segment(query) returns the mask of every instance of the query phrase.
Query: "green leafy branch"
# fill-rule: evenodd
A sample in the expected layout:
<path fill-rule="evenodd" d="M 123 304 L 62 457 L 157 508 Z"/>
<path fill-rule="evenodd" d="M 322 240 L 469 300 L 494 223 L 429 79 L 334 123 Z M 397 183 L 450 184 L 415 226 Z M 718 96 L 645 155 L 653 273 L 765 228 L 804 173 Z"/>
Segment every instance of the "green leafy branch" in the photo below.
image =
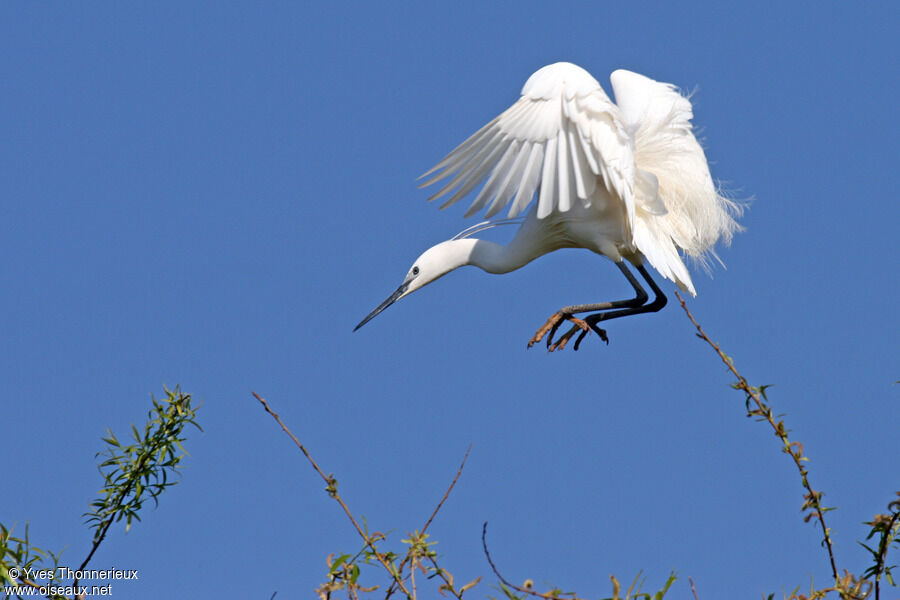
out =
<path fill-rule="evenodd" d="M 39 590 L 43 587 L 22 574 L 34 569 L 50 570 L 53 575 L 48 585 L 56 586 L 62 581 L 57 575 L 61 552 L 57 553 L 39 548 L 31 544 L 28 524 L 25 523 L 24 537 L 20 538 L 13 535 L 14 528 L 8 529 L 0 523 L 0 587 L 13 586 L 23 586 Z M 51 600 L 65 600 L 65 596 L 57 595 L 50 595 Z M 10 569 L 18 569 L 17 577 L 10 573 Z M 45 566 L 48 559 L 52 562 L 52 567 Z"/>
<path fill-rule="evenodd" d="M 164 389 L 166 397 L 160 400 L 152 397 L 152 406 L 142 431 L 131 425 L 132 444 L 123 445 L 111 430 L 103 440 L 107 447 L 96 455 L 101 461 L 98 468 L 103 477 L 104 484 L 97 499 L 91 502 L 91 510 L 85 513 L 86 521 L 94 532 L 90 551 L 76 571 L 83 571 L 105 538 L 112 524 L 125 518 L 127 532 L 134 519 L 140 520 L 139 512 L 149 498 L 158 506 L 160 495 L 169 487 L 177 483 L 172 476 L 178 473 L 181 460 L 187 454 L 182 444 L 185 440 L 184 430 L 188 424 L 200 429 L 195 419 L 197 408 L 192 406 L 190 395 L 182 393 L 178 386 L 173 390 Z M 0 584 L 21 585 L 38 589 L 43 588 L 22 575 L 25 571 L 45 562 L 48 558 L 53 562 L 51 585 L 61 581 L 56 575 L 60 555 L 30 545 L 27 524 L 24 538 L 13 537 L 11 530 L 0 524 Z M 75 579 L 71 587 L 77 597 L 79 580 Z M 10 570 L 14 568 L 20 577 L 11 577 Z M 49 598 L 66 598 L 62 595 L 54 595 Z"/>
<path fill-rule="evenodd" d="M 898 499 L 888 505 L 889 514 L 877 514 L 872 521 L 864 523 L 872 527 L 866 539 L 868 540 L 877 535 L 879 540 L 876 550 L 862 542 L 858 542 L 873 555 L 874 564 L 864 573 L 864 577 L 874 579 L 876 600 L 880 600 L 880 579 L 883 574 L 892 586 L 896 585 L 891 572 L 897 565 L 885 566 L 887 553 L 891 545 L 900 546 L 900 492 L 897 492 Z"/>
<path fill-rule="evenodd" d="M 164 388 L 167 397 L 160 400 L 152 397 L 152 406 L 142 432 L 132 423 L 131 430 L 133 443 L 124 446 L 110 429 L 103 441 L 108 447 L 96 455 L 105 458 L 98 468 L 104 479 L 104 486 L 100 491 L 101 495 L 91 503 L 92 509 L 85 514 L 86 520 L 94 531 L 93 544 L 89 553 L 79 567 L 79 571 L 85 568 L 104 539 L 113 522 L 126 520 L 126 532 L 130 529 L 133 519 L 140 520 L 139 512 L 148 497 L 158 506 L 159 495 L 178 481 L 170 480 L 170 475 L 177 473 L 179 464 L 186 453 L 182 445 L 185 439 L 184 428 L 189 424 L 201 430 L 195 419 L 196 409 L 191 406 L 191 396 L 180 392 L 178 386 L 172 391 Z"/>

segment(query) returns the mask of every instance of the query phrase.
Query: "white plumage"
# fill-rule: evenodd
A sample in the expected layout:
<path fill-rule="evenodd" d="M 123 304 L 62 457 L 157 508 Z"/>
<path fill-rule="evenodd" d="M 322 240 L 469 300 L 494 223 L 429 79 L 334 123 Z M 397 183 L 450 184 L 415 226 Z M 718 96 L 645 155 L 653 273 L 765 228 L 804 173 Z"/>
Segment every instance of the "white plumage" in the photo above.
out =
<path fill-rule="evenodd" d="M 565 307 L 547 322 L 555 329 L 561 319 L 569 320 L 586 333 L 589 326 L 606 338 L 594 325 L 601 320 L 655 310 L 665 305 L 665 297 L 643 268 L 644 258 L 664 276 L 695 296 L 696 292 L 681 253 L 703 262 L 718 241 L 728 243 L 739 226 L 733 218 L 740 208 L 720 194 L 712 178 L 705 155 L 692 130 L 692 103 L 672 86 L 626 70 L 615 70 L 610 78 L 617 103 L 613 103 L 596 80 L 582 68 L 564 61 L 541 68 L 526 81 L 520 99 L 457 147 L 424 175 L 421 186 L 442 185 L 428 200 L 443 199 L 442 208 L 452 205 L 479 188 L 465 216 L 484 210 L 488 220 L 506 208 L 508 218 L 525 217 L 514 239 L 506 246 L 469 238 L 472 233 L 510 220 L 489 221 L 420 255 L 396 293 L 365 319 L 357 328 L 395 301 L 460 266 L 471 264 L 495 274 L 519 268 L 537 257 L 563 247 L 582 247 L 611 258 L 622 269 L 638 296 L 632 300 Z M 647 295 L 621 261 L 626 260 L 640 271 L 658 297 L 646 306 Z M 592 315 L 582 321 L 571 316 L 576 312 L 608 311 L 604 316 Z M 543 327 L 531 341 L 541 340 Z"/>
<path fill-rule="evenodd" d="M 449 206 L 467 194 L 490 172 L 490 178 L 466 213 L 469 217 L 490 202 L 486 217 L 491 217 L 509 204 L 509 217 L 517 216 L 528 204 L 539 184 L 538 217 L 543 218 L 555 210 L 567 211 L 576 197 L 587 207 L 599 177 L 620 194 L 626 202 L 631 202 L 634 163 L 628 134 L 616 108 L 593 77 L 579 67 L 568 63 L 559 63 L 543 68 L 529 78 L 522 91 L 522 98 L 454 150 L 426 174 L 442 171 L 421 185 L 428 186 L 457 173 L 452 180 L 429 199 L 441 198 L 459 184 L 459 188 L 442 206 Z"/>
<path fill-rule="evenodd" d="M 675 87 L 626 70 L 615 70 L 610 78 L 618 105 L 613 103 L 590 73 L 571 63 L 556 63 L 542 68 L 529 78 L 522 89 L 522 98 L 456 148 L 422 177 L 432 176 L 420 185 L 427 186 L 451 178 L 429 200 L 448 197 L 441 208 L 452 205 L 487 180 L 467 211 L 467 217 L 485 208 L 488 219 L 507 206 L 509 218 L 522 213 L 538 190 L 537 217 L 541 220 L 556 211 L 567 212 L 576 201 L 589 209 L 596 186 L 601 185 L 623 205 L 626 218 L 624 246 L 634 245 L 660 273 L 694 295 L 696 291 L 678 250 L 701 260 L 720 238 L 727 243 L 738 226 L 732 216 L 738 207 L 717 192 L 702 149 L 692 132 L 692 107 L 690 101 L 676 91 Z"/>

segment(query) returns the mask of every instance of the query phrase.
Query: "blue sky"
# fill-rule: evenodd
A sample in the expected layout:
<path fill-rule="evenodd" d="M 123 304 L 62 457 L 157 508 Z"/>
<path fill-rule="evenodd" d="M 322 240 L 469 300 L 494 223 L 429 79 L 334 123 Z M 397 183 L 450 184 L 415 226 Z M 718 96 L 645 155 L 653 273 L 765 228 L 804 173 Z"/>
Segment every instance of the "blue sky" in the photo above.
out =
<path fill-rule="evenodd" d="M 0 6 L 0 252 L 2 260 L 0 391 L 4 399 L 2 523 L 29 522 L 35 544 L 66 549 L 63 564 L 78 565 L 91 544 L 81 516 L 101 483 L 93 459 L 107 426 L 121 432 L 145 416 L 151 394 L 178 383 L 203 403 L 183 480 L 128 533 L 116 526 L 91 565 L 140 570 L 140 582 L 120 583 L 122 597 L 270 597 L 307 596 L 324 577 L 326 554 L 359 549 L 353 530 L 302 457 L 250 395 L 265 395 L 327 471 L 335 473 L 351 510 L 396 540 L 426 520 L 471 442 L 470 463 L 432 530 L 444 565 L 462 581 L 490 573 L 480 549 L 480 524 L 489 520 L 492 554 L 509 580 L 547 582 L 592 598 L 609 595 L 608 574 L 629 580 L 642 568 L 652 588 L 674 569 L 682 576 L 668 597 L 690 599 L 689 575 L 703 598 L 750 597 L 829 580 L 817 529 L 801 520 L 802 491 L 793 467 L 767 428 L 749 421 L 722 365 L 697 339 L 674 301 L 662 312 L 609 323 L 610 346 L 588 339 L 580 352 L 549 355 L 524 344 L 559 305 L 622 297 L 629 289 L 611 262 L 583 251 L 561 251 L 501 277 L 466 268 L 398 303 L 355 334 L 352 327 L 395 288 L 419 252 L 468 226 L 461 206 L 438 212 L 413 179 L 516 99 L 525 79 L 540 66 L 564 59 L 582 65 L 607 86 L 609 72 L 625 67 L 694 91 L 695 118 L 716 176 L 739 198 L 755 198 L 732 247 L 719 252 L 728 268 L 694 275 L 699 294 L 689 307 L 752 382 L 776 384 L 769 396 L 809 455 L 813 486 L 826 492 L 839 566 L 859 572 L 866 566 L 860 522 L 883 510 L 897 487 L 896 425 L 898 421 L 896 225 L 900 216 L 893 177 L 898 154 L 896 37 L 900 14 L 895 3 L 727 5 L 720 3 L 455 3 L 451 4 L 19 3 Z M 476 597 L 497 593 L 482 583 Z"/>

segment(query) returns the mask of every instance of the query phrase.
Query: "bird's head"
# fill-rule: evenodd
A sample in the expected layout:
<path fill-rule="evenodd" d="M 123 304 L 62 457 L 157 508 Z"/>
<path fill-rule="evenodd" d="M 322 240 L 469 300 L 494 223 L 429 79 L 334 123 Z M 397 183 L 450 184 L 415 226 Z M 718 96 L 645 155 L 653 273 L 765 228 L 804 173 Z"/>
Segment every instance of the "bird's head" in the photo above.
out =
<path fill-rule="evenodd" d="M 468 263 L 475 240 L 467 239 L 458 239 L 443 242 L 428 249 L 415 260 L 398 288 L 383 302 L 360 322 L 354 329 L 354 332 L 399 299 L 423 287 L 455 269 Z"/>

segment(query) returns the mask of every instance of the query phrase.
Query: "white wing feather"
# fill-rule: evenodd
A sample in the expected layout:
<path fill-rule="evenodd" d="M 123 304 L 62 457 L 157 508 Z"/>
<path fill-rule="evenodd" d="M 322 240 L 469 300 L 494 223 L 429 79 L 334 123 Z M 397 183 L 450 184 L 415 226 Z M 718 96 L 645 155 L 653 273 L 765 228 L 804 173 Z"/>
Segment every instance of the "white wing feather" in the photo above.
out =
<path fill-rule="evenodd" d="M 445 182 L 428 200 L 447 197 L 441 208 L 454 204 L 483 183 L 465 216 L 484 210 L 489 219 L 507 206 L 509 218 L 522 214 L 537 194 L 537 218 L 544 218 L 555 212 L 568 212 L 577 201 L 588 207 L 600 183 L 622 203 L 626 217 L 625 243 L 633 244 L 662 275 L 676 282 L 684 290 L 696 294 L 689 273 L 680 256 L 681 251 L 702 261 L 719 239 L 727 243 L 740 227 L 733 218 L 741 208 L 721 195 L 711 177 L 704 151 L 692 132 L 692 104 L 672 86 L 629 71 L 617 70 L 610 77 L 618 106 L 612 102 L 589 72 L 569 63 L 556 63 L 536 71 L 524 85 L 521 99 L 457 147 L 420 178 L 429 177 L 420 187 Z M 473 232 L 485 227 L 480 223 Z"/>
<path fill-rule="evenodd" d="M 540 69 L 527 81 L 517 102 L 457 147 L 422 177 L 430 177 L 419 186 L 424 187 L 450 178 L 429 200 L 449 196 L 442 208 L 457 202 L 487 178 L 483 187 L 465 214 L 469 216 L 487 207 L 486 216 L 491 217 L 507 206 L 509 218 L 521 214 L 539 189 L 537 215 L 541 219 L 554 211 L 566 212 L 577 200 L 587 206 L 599 180 L 625 204 L 630 229 L 634 219 L 634 162 L 631 139 L 618 110 L 592 76 L 581 68 L 569 63 L 557 63 Z"/>
<path fill-rule="evenodd" d="M 654 215 L 652 207 L 662 208 L 664 217 L 656 219 L 645 219 L 647 226 L 655 230 L 654 237 L 666 237 L 687 254 L 702 259 L 720 239 L 727 244 L 739 227 L 732 215 L 740 213 L 740 207 L 720 194 L 712 178 L 704 151 L 694 135 L 691 121 L 693 114 L 689 99 L 681 95 L 673 85 L 660 82 L 630 71 L 616 70 L 610 77 L 618 107 L 634 138 L 634 156 L 637 180 L 653 178 L 654 186 L 636 184 L 636 205 Z M 650 253 L 638 246 L 649 257 Z"/>
<path fill-rule="evenodd" d="M 728 244 L 734 232 L 741 229 L 732 216 L 740 212 L 740 207 L 720 194 L 711 176 L 704 152 L 694 135 L 691 121 L 693 114 L 689 99 L 681 95 L 675 87 L 626 70 L 616 70 L 610 77 L 617 104 L 634 140 L 636 222 L 633 231 L 635 245 L 662 275 L 674 281 L 684 290 L 696 295 L 690 275 L 679 254 L 680 250 L 704 263 L 706 254 L 714 254 L 712 248 L 720 239 Z"/>

